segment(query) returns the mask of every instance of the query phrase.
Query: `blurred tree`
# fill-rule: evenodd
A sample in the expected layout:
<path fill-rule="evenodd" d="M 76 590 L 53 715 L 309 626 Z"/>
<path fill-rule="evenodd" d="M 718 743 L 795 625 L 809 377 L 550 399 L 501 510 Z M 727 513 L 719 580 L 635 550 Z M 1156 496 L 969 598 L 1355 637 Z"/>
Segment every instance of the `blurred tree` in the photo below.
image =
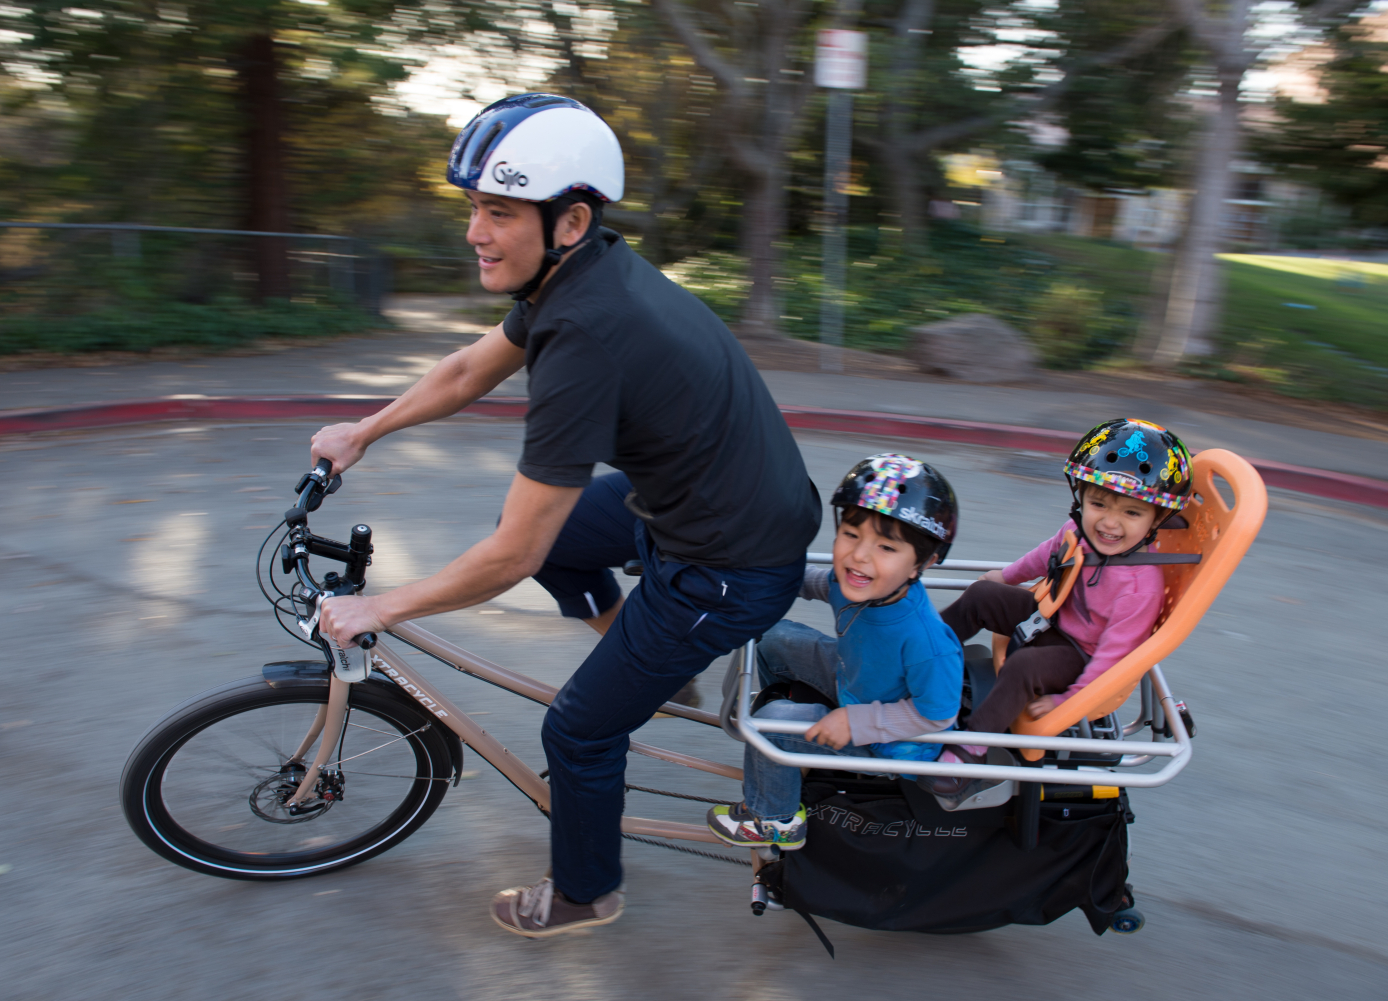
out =
<path fill-rule="evenodd" d="M 822 26 L 854 27 L 862 0 L 837 0 L 832 4 L 810 0 L 760 0 L 725 4 L 710 0 L 652 0 L 670 28 L 718 85 L 714 128 L 729 159 L 742 176 L 742 248 L 747 260 L 751 285 L 738 328 L 739 337 L 779 337 L 777 281 L 780 243 L 785 232 L 788 156 L 799 135 L 805 105 L 813 90 L 814 22 L 822 19 Z"/>
<path fill-rule="evenodd" d="M 1388 44 L 1362 22 L 1341 27 L 1331 38 L 1335 56 L 1319 69 L 1318 81 L 1325 99 L 1318 103 L 1281 99 L 1276 103 L 1277 124 L 1254 138 L 1253 146 L 1262 160 L 1282 166 L 1296 180 L 1322 190 L 1350 210 L 1352 219 L 1369 226 L 1388 226 L 1388 70 Z"/>
<path fill-rule="evenodd" d="M 1187 141 L 1191 117 L 1183 94 L 1196 54 L 1178 21 L 1168 17 L 1162 0 L 1136 4 L 1122 0 L 1090 0 L 1060 5 L 1040 23 L 1085 51 L 1110 47 L 1116 35 L 1128 34 L 1143 40 L 1126 51 L 1120 71 L 1084 71 L 1074 76 L 1072 85 L 1054 98 L 1050 119 L 1065 130 L 1065 143 L 1039 156 L 1040 166 L 1076 186 L 1094 189 L 1139 189 L 1173 184 L 1182 167 L 1178 153 Z"/>
<path fill-rule="evenodd" d="M 439 125 L 383 114 L 378 102 L 405 72 L 405 44 L 465 31 L 491 29 L 502 45 L 518 45 L 516 25 L 497 25 L 517 13 L 514 4 L 487 11 L 463 0 L 238 0 L 234 3 L 198 0 L 179 5 L 130 0 L 93 0 L 80 8 L 39 0 L 12 19 L 26 62 L 9 70 L 32 110 L 46 100 L 61 108 L 72 152 L 23 179 L 12 202 L 29 214 L 49 213 L 79 221 L 131 221 L 288 232 L 303 224 L 340 226 L 342 209 L 391 191 L 427 198 L 429 192 L 409 154 L 424 155 L 420 139 Z M 282 298 L 289 294 L 287 249 L 282 239 L 255 240 L 259 297 Z M 363 160 L 372 160 L 370 182 L 361 182 Z M 6 153 L 6 165 L 23 158 Z"/>
<path fill-rule="evenodd" d="M 889 0 L 875 22 L 888 29 L 879 46 L 887 51 L 875 60 L 876 129 L 862 139 L 881 160 L 893 191 L 894 211 L 909 242 L 923 227 L 923 204 L 931 186 L 942 187 L 940 171 L 932 165 L 937 154 L 996 137 L 1011 124 L 1053 113 L 1070 132 L 1070 147 L 1098 163 L 1109 158 L 1086 127 L 1113 109 L 1088 109 L 1082 96 L 1109 88 L 1165 46 L 1179 25 L 1167 15 L 1161 0 L 1059 0 L 1054 6 L 1019 3 L 999 7 L 974 0 Z M 997 84 L 983 88 L 961 61 L 962 48 L 1020 35 L 1032 35 L 1021 57 L 997 75 Z M 1127 96 L 1143 92 L 1139 84 Z"/>
<path fill-rule="evenodd" d="M 1198 144 L 1186 230 L 1173 258 L 1167 303 L 1160 338 L 1153 357 L 1158 364 L 1173 365 L 1188 357 L 1205 357 L 1215 352 L 1214 333 L 1220 321 L 1224 289 L 1222 268 L 1216 254 L 1222 245 L 1224 209 L 1231 185 L 1232 165 L 1241 144 L 1240 91 L 1246 72 L 1257 62 L 1259 41 L 1250 34 L 1254 24 L 1251 0 L 1169 0 L 1174 16 L 1179 17 L 1203 53 L 1215 81 L 1216 95 Z M 1297 0 L 1300 24 L 1307 29 L 1324 29 L 1363 4 L 1364 0 Z"/>
<path fill-rule="evenodd" d="M 563 46 L 565 62 L 544 86 L 578 98 L 600 113 L 619 136 L 626 159 L 626 193 L 621 203 L 605 211 L 607 220 L 638 235 L 640 253 L 655 264 L 664 264 L 705 250 L 719 241 L 727 224 L 735 221 L 738 196 L 729 169 L 714 78 L 706 74 L 652 6 L 643 3 L 624 8 L 619 29 L 606 42 L 599 58 L 581 51 L 586 35 L 567 18 L 556 18 L 557 35 Z"/>

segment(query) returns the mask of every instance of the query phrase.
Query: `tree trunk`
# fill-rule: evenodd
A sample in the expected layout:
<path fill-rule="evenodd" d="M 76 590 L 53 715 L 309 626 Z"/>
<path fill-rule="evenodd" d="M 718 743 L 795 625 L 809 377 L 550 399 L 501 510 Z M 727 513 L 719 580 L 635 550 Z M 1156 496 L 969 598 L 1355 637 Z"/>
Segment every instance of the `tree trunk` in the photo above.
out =
<path fill-rule="evenodd" d="M 773 154 L 770 158 L 774 164 L 748 178 L 751 182 L 744 204 L 743 249 L 748 261 L 749 292 L 740 318 L 738 336 L 742 338 L 772 338 L 780 336 L 779 321 L 779 306 L 775 280 L 779 272 L 779 255 L 777 246 L 783 233 L 785 218 L 785 173 L 783 156 Z"/>
<path fill-rule="evenodd" d="M 1215 333 L 1221 320 L 1223 292 L 1222 268 L 1216 256 L 1225 236 L 1224 217 L 1230 185 L 1232 164 L 1238 150 L 1240 137 L 1239 88 L 1249 63 L 1245 48 L 1250 0 L 1231 0 L 1219 22 L 1210 21 L 1203 3 L 1176 0 L 1174 7 L 1212 58 L 1218 82 L 1217 106 L 1208 119 L 1202 139 L 1186 230 L 1173 265 L 1162 334 L 1152 360 L 1159 365 L 1175 365 L 1187 356 L 1204 357 L 1215 353 Z"/>
<path fill-rule="evenodd" d="M 1225 202 L 1229 195 L 1231 166 L 1239 145 L 1238 90 L 1244 72 L 1241 64 L 1220 67 L 1218 106 L 1211 116 L 1199 156 L 1195 195 L 1190 206 L 1186 237 L 1180 244 L 1171 282 L 1162 337 L 1153 358 L 1158 364 L 1172 365 L 1189 356 L 1205 357 L 1215 352 L 1214 335 L 1220 319 L 1223 286 L 1220 263 L 1216 257 L 1224 240 Z"/>
<path fill-rule="evenodd" d="M 244 42 L 239 69 L 248 124 L 247 133 L 248 229 L 282 233 L 289 230 L 288 194 L 283 151 L 283 113 L 279 90 L 278 67 L 272 34 L 266 31 L 251 36 Z M 253 251 L 258 280 L 258 299 L 287 299 L 291 295 L 287 239 L 275 237 L 255 237 Z"/>
<path fill-rule="evenodd" d="M 934 0 L 904 0 L 894 23 L 890 80 L 892 84 L 886 92 L 882 128 L 881 159 L 890 179 L 892 198 L 904 248 L 911 248 L 926 226 L 922 203 L 919 170 L 915 159 L 905 146 L 912 128 L 910 107 L 902 99 L 902 92 L 920 52 L 925 35 L 933 21 Z"/>

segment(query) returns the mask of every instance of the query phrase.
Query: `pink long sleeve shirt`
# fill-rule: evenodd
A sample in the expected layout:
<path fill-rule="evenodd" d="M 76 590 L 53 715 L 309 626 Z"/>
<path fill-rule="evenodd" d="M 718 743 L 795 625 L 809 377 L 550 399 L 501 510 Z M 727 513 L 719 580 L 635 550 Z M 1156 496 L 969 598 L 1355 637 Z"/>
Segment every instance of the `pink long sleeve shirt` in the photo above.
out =
<path fill-rule="evenodd" d="M 1087 585 L 1094 569 L 1086 567 L 1058 614 L 1058 627 L 1092 657 L 1084 670 L 1063 694 L 1055 696 L 1060 702 L 1068 699 L 1094 680 L 1138 646 L 1150 636 L 1160 611 L 1164 589 L 1164 580 L 1160 566 L 1105 566 L 1096 585 Z M 1015 585 L 1044 576 L 1052 552 L 1064 553 L 1064 532 L 1078 531 L 1072 520 L 1067 520 L 1056 535 L 1004 569 L 1003 576 L 1006 583 Z M 1084 551 L 1091 551 L 1087 543 L 1081 543 Z"/>

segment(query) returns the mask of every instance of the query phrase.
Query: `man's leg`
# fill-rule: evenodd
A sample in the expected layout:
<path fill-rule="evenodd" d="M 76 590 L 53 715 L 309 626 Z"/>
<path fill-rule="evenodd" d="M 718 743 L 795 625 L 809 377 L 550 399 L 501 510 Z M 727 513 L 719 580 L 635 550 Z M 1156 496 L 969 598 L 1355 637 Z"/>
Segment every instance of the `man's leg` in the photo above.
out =
<path fill-rule="evenodd" d="M 621 881 L 619 824 L 623 801 L 623 779 L 629 734 L 649 720 L 659 706 L 716 658 L 766 631 L 790 608 L 803 580 L 803 565 L 757 570 L 729 570 L 663 563 L 649 544 L 640 546 L 646 572 L 607 634 L 560 692 L 545 718 L 542 735 L 550 768 L 553 878 L 556 887 L 569 901 L 588 902 L 617 888 Z"/>
<path fill-rule="evenodd" d="M 624 598 L 611 570 L 639 557 L 635 538 L 640 526 L 636 517 L 624 503 L 631 488 L 627 475 L 615 473 L 593 479 L 567 520 L 541 571 L 533 578 L 556 599 L 563 616 L 581 619 L 600 635 L 605 635 L 620 612 Z M 692 681 L 672 697 L 673 701 L 693 706 L 700 702 Z"/>
<path fill-rule="evenodd" d="M 636 516 L 625 506 L 624 499 L 631 488 L 626 474 L 614 473 L 594 479 L 584 491 L 561 531 L 542 568 L 533 578 L 557 601 L 562 615 L 586 621 L 600 632 L 604 632 L 623 597 L 611 569 L 638 557 L 635 540 Z"/>

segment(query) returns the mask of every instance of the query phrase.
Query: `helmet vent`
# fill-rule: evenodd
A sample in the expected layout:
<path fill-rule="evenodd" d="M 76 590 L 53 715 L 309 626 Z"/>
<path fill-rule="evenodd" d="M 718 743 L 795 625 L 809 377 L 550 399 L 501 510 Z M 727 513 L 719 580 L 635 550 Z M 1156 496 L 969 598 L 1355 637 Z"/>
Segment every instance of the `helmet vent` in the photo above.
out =
<path fill-rule="evenodd" d="M 1108 453 L 1105 457 L 1106 461 L 1111 463 L 1117 461 L 1118 455 L 1116 451 L 1113 451 Z"/>
<path fill-rule="evenodd" d="M 473 156 L 469 168 L 470 172 L 477 170 L 486 156 L 493 142 L 505 128 L 504 122 L 495 122 L 487 132 L 478 144 Z"/>
<path fill-rule="evenodd" d="M 1142 462 L 1139 466 L 1140 472 L 1145 475 L 1151 472 L 1152 467 L 1151 467 L 1150 463 Z"/>
<path fill-rule="evenodd" d="M 473 122 L 459 138 L 456 147 L 456 158 L 452 166 L 455 172 L 460 165 L 460 162 L 464 156 L 467 145 L 478 127 L 478 122 Z"/>

